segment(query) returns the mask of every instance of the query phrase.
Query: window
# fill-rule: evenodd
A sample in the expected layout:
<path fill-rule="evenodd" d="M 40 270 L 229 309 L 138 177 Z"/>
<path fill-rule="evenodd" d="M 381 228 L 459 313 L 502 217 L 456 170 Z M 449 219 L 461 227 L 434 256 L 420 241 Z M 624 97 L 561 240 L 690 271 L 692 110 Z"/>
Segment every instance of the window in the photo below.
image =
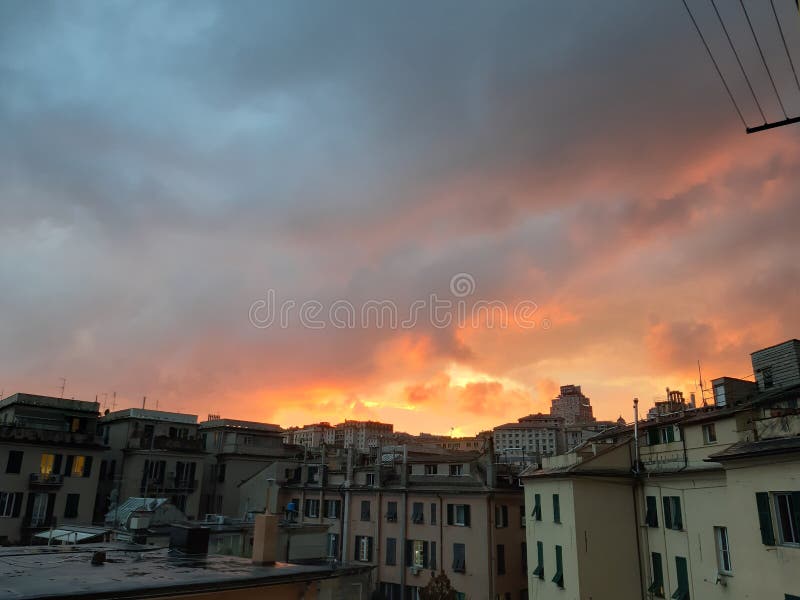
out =
<path fill-rule="evenodd" d="M 339 518 L 340 512 L 341 500 L 325 500 L 325 518 L 337 519 Z"/>
<path fill-rule="evenodd" d="M 688 570 L 686 558 L 677 556 L 675 558 L 678 587 L 672 595 L 671 598 L 674 600 L 689 600 L 689 593 Z"/>
<path fill-rule="evenodd" d="M 22 451 L 11 450 L 9 452 L 7 464 L 6 469 L 6 473 L 11 474 L 19 474 L 21 470 L 23 455 Z"/>
<path fill-rule="evenodd" d="M 373 545 L 372 538 L 368 536 L 356 536 L 355 553 L 355 560 L 362 562 L 371 562 L 372 558 L 372 549 Z"/>
<path fill-rule="evenodd" d="M 671 425 L 660 429 L 660 440 L 661 444 L 675 442 L 674 426 Z"/>
<path fill-rule="evenodd" d="M 718 564 L 718 569 L 720 573 L 728 574 L 732 574 L 732 565 L 727 528 L 728 527 L 716 526 L 714 529 L 716 543 Z"/>
<path fill-rule="evenodd" d="M 437 567 L 436 556 L 436 542 L 431 540 L 430 545 L 430 551 L 427 558 L 428 560 L 428 568 L 435 571 Z"/>
<path fill-rule="evenodd" d="M 541 502 L 541 498 L 540 494 L 534 494 L 534 507 L 532 515 L 536 521 L 541 521 L 542 519 Z"/>
<path fill-rule="evenodd" d="M 72 477 L 89 477 L 90 475 L 92 459 L 85 456 L 77 455 L 68 457 L 67 465 L 70 466 L 69 458 L 72 458 L 71 467 L 66 474 L 68 474 Z"/>
<path fill-rule="evenodd" d="M 495 505 L 495 524 L 496 528 L 506 528 L 508 525 L 508 509 L 507 505 Z"/>
<path fill-rule="evenodd" d="M 757 370 L 756 374 L 761 376 L 762 383 L 764 389 L 772 388 L 774 384 L 773 380 L 773 376 L 772 367 L 768 366 L 761 369 Z"/>
<path fill-rule="evenodd" d="M 450 476 L 462 476 L 463 474 L 463 465 L 461 464 L 451 464 L 449 467 L 449 472 Z"/>
<path fill-rule="evenodd" d="M 465 545 L 460 543 L 453 543 L 453 563 L 452 568 L 454 572 L 464 573 L 466 572 L 465 563 Z"/>
<path fill-rule="evenodd" d="M 774 499 L 780 537 L 780 543 L 783 545 L 796 545 L 800 544 L 800 492 L 782 492 L 774 494 Z"/>
<path fill-rule="evenodd" d="M 683 529 L 680 497 L 676 496 L 664 496 L 663 499 L 664 523 L 664 527 L 668 529 L 679 530 Z"/>
<path fill-rule="evenodd" d="M 436 525 L 437 521 L 437 507 L 436 503 L 431 503 L 430 506 L 430 524 L 432 525 Z"/>
<path fill-rule="evenodd" d="M 559 545 L 555 545 L 556 572 L 552 580 L 555 583 L 560 587 L 563 588 L 564 586 L 563 567 L 562 562 L 562 547 Z"/>
<path fill-rule="evenodd" d="M 522 571 L 523 575 L 527 575 L 527 546 L 526 542 L 521 542 L 521 563 Z"/>
<path fill-rule="evenodd" d="M 544 579 L 544 568 L 543 555 L 544 557 L 543 548 L 543 543 L 537 540 L 537 567 L 532 573 L 540 579 Z"/>
<path fill-rule="evenodd" d="M 663 569 L 661 555 L 658 553 L 652 553 L 651 557 L 652 563 L 652 580 L 650 585 L 647 591 L 657 597 L 664 597 L 664 590 Z"/>
<path fill-rule="evenodd" d="M 48 476 L 53 473 L 53 469 L 55 460 L 55 454 L 45 453 L 41 455 L 40 468 L 40 474 L 43 476 Z"/>
<path fill-rule="evenodd" d="M 362 521 L 370 521 L 370 500 L 361 500 L 361 508 L 360 515 Z"/>
<path fill-rule="evenodd" d="M 716 443 L 717 440 L 715 428 L 715 423 L 711 423 L 702 426 L 704 444 L 709 444 Z"/>
<path fill-rule="evenodd" d="M 427 565 L 427 542 L 419 540 L 412 540 L 412 552 L 410 564 L 412 567 L 423 568 Z"/>
<path fill-rule="evenodd" d="M 420 524 L 424 523 L 424 504 L 421 502 L 414 502 L 412 506 L 412 522 L 416 524 Z"/>
<path fill-rule="evenodd" d="M 654 496 L 646 496 L 646 511 L 645 522 L 648 527 L 658 527 L 657 502 L 657 498 Z"/>
<path fill-rule="evenodd" d="M 502 575 L 506 573 L 505 564 L 505 548 L 503 544 L 498 544 L 496 548 L 497 556 L 497 574 Z"/>
<path fill-rule="evenodd" d="M 0 518 L 14 518 L 19 516 L 22 502 L 23 493 L 0 492 Z"/>
<path fill-rule="evenodd" d="M 329 533 L 327 536 L 327 556 L 330 558 L 338 558 L 339 554 L 339 534 L 335 533 Z"/>
<path fill-rule="evenodd" d="M 387 521 L 392 522 L 397 522 L 397 501 L 389 501 L 387 505 L 387 511 L 386 515 Z"/>
<path fill-rule="evenodd" d="M 68 494 L 66 499 L 66 503 L 64 515 L 65 518 L 78 518 L 79 494 Z"/>
<path fill-rule="evenodd" d="M 320 499 L 306 499 L 305 502 L 304 512 L 304 516 L 310 518 L 319 518 Z"/>
<path fill-rule="evenodd" d="M 453 505 L 455 504 L 447 504 L 448 510 L 447 520 L 448 525 L 470 526 L 470 506 L 463 504 Z"/>
<path fill-rule="evenodd" d="M 376 481 L 374 473 L 367 473 L 366 476 L 366 485 L 369 486 L 374 486 Z"/>
<path fill-rule="evenodd" d="M 385 564 L 391 566 L 396 565 L 396 538 L 387 538 L 386 542 L 386 555 Z"/>
<path fill-rule="evenodd" d="M 436 475 L 438 470 L 437 465 L 433 464 L 428 464 L 424 465 L 424 474 L 427 475 Z"/>
<path fill-rule="evenodd" d="M 560 523 L 560 501 L 559 494 L 553 494 L 553 519 L 555 523 Z"/>

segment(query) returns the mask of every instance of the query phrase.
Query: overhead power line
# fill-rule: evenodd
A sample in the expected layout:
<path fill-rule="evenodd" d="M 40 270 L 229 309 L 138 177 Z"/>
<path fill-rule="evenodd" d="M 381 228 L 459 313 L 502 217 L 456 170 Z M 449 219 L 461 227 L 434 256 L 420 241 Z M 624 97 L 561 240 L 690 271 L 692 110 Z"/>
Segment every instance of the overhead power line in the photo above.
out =
<path fill-rule="evenodd" d="M 778 37 L 785 53 L 787 66 L 791 71 L 798 93 L 800 93 L 800 77 L 793 58 L 788 36 L 795 28 L 784 28 L 779 11 L 774 0 L 770 0 L 770 7 L 777 31 L 771 28 L 768 34 L 764 33 L 763 26 L 759 28 L 762 36 L 760 39 L 751 15 L 753 4 L 749 12 L 744 0 L 738 0 L 747 25 L 746 29 L 754 42 L 758 57 L 753 56 L 753 60 L 759 60 L 766 74 L 770 84 L 770 92 L 758 89 L 752 71 L 748 73 L 746 67 L 745 48 L 753 48 L 747 40 L 734 41 L 738 28 L 726 23 L 718 7 L 716 0 L 708 0 L 727 42 L 727 46 L 736 62 L 754 103 L 762 120 L 762 124 L 750 127 L 734 88 L 727 78 L 719 57 L 715 55 L 708 37 L 708 33 L 698 20 L 696 13 L 692 11 L 687 0 L 682 0 L 685 9 L 745 129 L 748 134 L 800 122 L 800 112 L 790 115 L 796 103 L 787 101 L 798 95 L 786 87 L 787 80 L 783 75 L 783 60 L 779 59 L 780 67 L 776 66 L 774 56 L 769 57 L 772 61 L 772 66 L 764 49 L 775 47 L 764 43 L 764 39 L 774 35 Z M 783 119 L 770 122 L 763 103 L 765 94 L 769 95 L 774 94 Z M 800 16 L 800 0 L 780 0 L 793 5 L 792 12 L 794 17 Z M 697 0 L 696 4 L 706 0 Z M 766 6 L 765 2 L 757 6 Z M 749 99 L 744 103 L 749 106 Z M 759 21 L 760 26 L 765 21 Z"/>

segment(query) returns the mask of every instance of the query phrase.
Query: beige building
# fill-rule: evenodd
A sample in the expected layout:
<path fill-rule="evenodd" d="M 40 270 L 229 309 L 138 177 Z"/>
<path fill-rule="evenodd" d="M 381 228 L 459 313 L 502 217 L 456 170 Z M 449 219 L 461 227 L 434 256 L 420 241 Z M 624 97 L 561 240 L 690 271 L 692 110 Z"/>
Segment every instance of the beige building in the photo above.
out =
<path fill-rule="evenodd" d="M 46 542 L 34 536 L 57 526 L 70 526 L 91 525 L 96 496 L 100 459 L 105 449 L 96 433 L 99 404 L 95 403 L 19 393 L 0 401 L 0 533 L 0 544 L 22 544 Z"/>
<path fill-rule="evenodd" d="M 509 423 L 496 427 L 493 432 L 495 452 L 505 457 L 521 462 L 535 462 L 540 456 L 553 455 L 562 453 L 566 450 L 565 425 L 565 419 L 559 416 L 547 415 L 539 413 L 520 418 L 517 423 Z"/>
<path fill-rule="evenodd" d="M 200 511 L 200 483 L 203 477 L 206 454 L 199 434 L 196 415 L 135 408 L 130 408 L 108 413 L 99 420 L 104 443 L 111 447 L 105 456 L 99 488 L 102 504 L 98 510 L 99 515 L 105 515 L 114 505 L 132 497 L 151 497 L 166 498 L 190 519 L 202 518 Z"/>
<path fill-rule="evenodd" d="M 777 372 L 793 372 L 785 363 L 795 351 L 795 343 L 773 346 L 766 355 L 775 362 L 773 385 L 759 387 L 730 377 L 714 380 L 714 406 L 698 408 L 677 401 L 678 412 L 659 411 L 655 418 L 602 433 L 568 455 L 545 459 L 542 468 L 524 473 L 528 519 L 553 509 L 546 504 L 559 495 L 561 525 L 528 527 L 528 544 L 543 543 L 545 568 L 529 572 L 530 589 L 538 585 L 536 598 L 610 598 L 609 581 L 615 582 L 617 598 L 671 598 L 675 600 L 746 598 L 796 599 L 800 583 L 800 378 L 777 381 Z M 549 578 L 547 547 L 560 547 L 549 557 L 557 573 Z M 771 366 L 766 359 L 758 363 L 762 373 Z M 593 560 L 581 560 L 583 554 L 594 552 Z M 602 570 L 609 576 L 596 577 Z"/>
<path fill-rule="evenodd" d="M 213 514 L 231 517 L 244 517 L 251 509 L 244 508 L 244 512 L 240 512 L 239 486 L 243 482 L 262 470 L 275 460 L 297 452 L 284 447 L 282 430 L 278 425 L 238 420 L 217 418 L 200 423 L 198 431 L 205 453 L 205 467 L 202 482 L 200 515 Z"/>

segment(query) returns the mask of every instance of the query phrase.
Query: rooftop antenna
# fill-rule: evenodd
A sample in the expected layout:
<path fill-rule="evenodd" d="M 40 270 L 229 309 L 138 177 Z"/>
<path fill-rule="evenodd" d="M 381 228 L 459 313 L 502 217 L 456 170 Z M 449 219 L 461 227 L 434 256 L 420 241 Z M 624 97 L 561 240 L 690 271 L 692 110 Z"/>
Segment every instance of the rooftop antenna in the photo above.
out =
<path fill-rule="evenodd" d="M 698 358 L 697 365 L 698 365 L 699 383 L 701 395 L 702 404 L 705 408 L 707 405 L 705 398 L 704 391 L 704 387 L 701 368 L 700 360 Z"/>
<path fill-rule="evenodd" d="M 113 400 L 112 401 L 112 411 L 115 410 L 116 406 L 116 399 L 117 393 L 114 391 L 112 395 Z"/>
<path fill-rule="evenodd" d="M 62 377 L 60 379 L 61 383 L 60 390 L 60 398 L 63 399 L 66 385 L 66 378 Z"/>
<path fill-rule="evenodd" d="M 144 397 L 143 395 L 142 408 L 143 409 L 145 409 L 146 405 L 146 401 L 147 399 L 146 394 Z"/>

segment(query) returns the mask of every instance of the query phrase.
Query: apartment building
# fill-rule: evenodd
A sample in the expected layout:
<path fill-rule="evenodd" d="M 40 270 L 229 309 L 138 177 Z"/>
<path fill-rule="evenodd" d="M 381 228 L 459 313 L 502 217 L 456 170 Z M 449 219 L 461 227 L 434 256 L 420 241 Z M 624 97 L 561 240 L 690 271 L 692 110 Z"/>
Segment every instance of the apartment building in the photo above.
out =
<path fill-rule="evenodd" d="M 321 422 L 314 424 L 308 425 L 298 428 L 291 428 L 284 433 L 284 443 L 299 445 L 311 448 L 317 448 L 323 445 L 335 445 L 335 428 L 327 422 Z"/>
<path fill-rule="evenodd" d="M 551 415 L 563 417 L 566 425 L 573 425 L 577 423 L 591 423 L 595 421 L 593 414 L 593 410 L 590 403 L 590 399 L 583 394 L 580 385 L 566 385 L 560 387 L 560 395 L 551 401 Z"/>
<path fill-rule="evenodd" d="M 190 519 L 200 518 L 200 483 L 203 477 L 206 454 L 199 432 L 196 415 L 137 408 L 130 408 L 105 414 L 99 421 L 104 443 L 110 447 L 100 466 L 99 491 L 102 501 L 97 513 L 101 516 L 107 513 L 112 506 L 133 497 L 167 498 Z"/>
<path fill-rule="evenodd" d="M 714 379 L 714 405 L 696 408 L 681 402 L 678 412 L 661 412 L 635 427 L 627 426 L 604 432 L 570 454 L 545 459 L 542 467 L 524 472 L 529 547 L 537 545 L 536 567 L 529 574 L 529 586 L 538 599 L 604 597 L 633 598 L 714 599 L 735 598 L 774 598 L 794 600 L 800 585 L 800 376 L 752 392 L 752 388 L 733 378 Z M 770 348 L 769 359 L 784 365 L 779 372 L 793 372 L 785 363 L 796 347 L 789 343 Z M 562 525 L 531 527 L 530 519 L 557 509 Z M 754 372 L 771 365 L 756 361 L 754 352 Z M 596 576 L 598 571 L 608 573 L 605 578 Z M 592 510 L 584 505 L 591 498 Z"/>
<path fill-rule="evenodd" d="M 387 443 L 393 436 L 393 425 L 374 421 L 365 421 L 345 420 L 344 422 L 332 427 L 327 421 L 298 428 L 291 428 L 285 432 L 283 437 L 286 444 L 293 444 L 300 445 L 310 448 L 318 448 L 323 445 L 364 450 L 377 447 L 382 443 Z"/>
<path fill-rule="evenodd" d="M 42 541 L 36 535 L 58 525 L 91 525 L 95 502 L 99 472 L 98 465 L 105 449 L 96 432 L 99 405 L 97 403 L 28 394 L 17 393 L 0 401 L 0 469 L 3 469 L 0 486 L 0 544 L 28 544 Z"/>
<path fill-rule="evenodd" d="M 524 458 L 535 459 L 540 456 L 559 454 L 564 452 L 566 448 L 565 425 L 564 417 L 539 413 L 520 418 L 517 423 L 509 423 L 496 427 L 493 431 L 494 445 L 497 453 L 503 455 L 503 459 L 525 462 Z"/>
<path fill-rule="evenodd" d="M 198 431 L 205 453 L 205 466 L 203 473 L 201 494 L 200 515 L 211 514 L 224 515 L 230 517 L 241 517 L 245 513 L 240 513 L 239 484 L 262 470 L 277 458 L 287 457 L 287 450 L 283 442 L 283 431 L 278 425 L 230 419 L 215 418 L 200 423 Z"/>

